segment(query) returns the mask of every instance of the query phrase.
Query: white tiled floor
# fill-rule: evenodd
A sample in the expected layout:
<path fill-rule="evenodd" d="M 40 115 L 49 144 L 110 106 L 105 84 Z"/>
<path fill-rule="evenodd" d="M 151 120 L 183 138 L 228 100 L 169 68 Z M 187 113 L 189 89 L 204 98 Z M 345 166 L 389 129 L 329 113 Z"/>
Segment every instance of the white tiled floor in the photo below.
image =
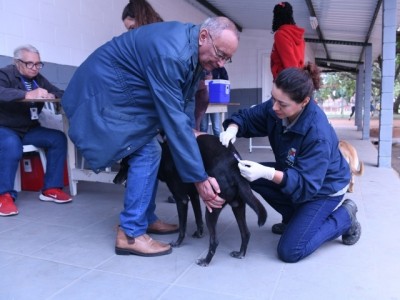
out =
<path fill-rule="evenodd" d="M 266 225 L 260 228 L 256 225 L 256 216 L 250 208 L 247 212 L 248 224 L 252 234 L 246 257 L 240 261 L 229 256 L 230 251 L 239 249 L 240 236 L 232 211 L 228 207 L 222 212 L 218 226 L 220 244 L 209 267 L 201 267 L 195 264 L 195 260 L 206 255 L 208 247 L 208 235 L 201 239 L 193 239 L 190 234 L 195 230 L 193 214 L 189 212 L 188 233 L 184 243 L 170 255 L 152 258 L 129 256 L 118 256 L 114 254 L 114 245 L 119 213 L 122 207 L 123 187 L 97 183 L 79 183 L 78 194 L 72 203 L 61 205 L 39 201 L 37 192 L 21 192 L 17 201 L 20 214 L 14 217 L 0 217 L 0 230 L 2 237 L 0 244 L 0 299 L 216 299 L 277 299 L 400 299 L 400 290 L 398 282 L 400 271 L 400 236 L 397 231 L 400 226 L 400 182 L 398 174 L 391 169 L 376 168 L 376 150 L 369 141 L 360 141 L 360 134 L 353 127 L 337 128 L 338 135 L 351 141 L 356 147 L 366 167 L 365 174 L 356 180 L 355 193 L 349 195 L 359 206 L 358 217 L 362 225 L 363 232 L 361 240 L 355 246 L 345 246 L 339 240 L 328 243 L 309 257 L 296 264 L 287 264 L 277 260 L 276 249 L 279 237 L 270 232 L 271 225 L 280 220 L 279 215 L 266 205 L 269 215 Z M 176 205 L 165 202 L 169 193 L 164 184 L 160 184 L 157 200 L 158 216 L 164 220 L 177 223 Z M 272 158 L 271 150 L 255 149 L 249 154 L 247 140 L 239 139 L 236 145 L 244 158 L 266 161 Z M 176 239 L 177 234 L 153 237 L 168 242 Z M 253 143 L 266 143 L 257 138 Z"/>

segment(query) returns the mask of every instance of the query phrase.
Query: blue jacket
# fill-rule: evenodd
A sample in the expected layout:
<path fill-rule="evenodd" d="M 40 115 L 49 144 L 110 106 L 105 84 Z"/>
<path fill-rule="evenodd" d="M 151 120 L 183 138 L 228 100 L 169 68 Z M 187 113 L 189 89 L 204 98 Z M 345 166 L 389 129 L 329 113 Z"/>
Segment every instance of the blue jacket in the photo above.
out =
<path fill-rule="evenodd" d="M 348 164 L 341 154 L 338 145 L 338 139 L 334 130 L 328 121 L 326 115 L 312 99 L 305 108 L 296 123 L 290 129 L 285 132 L 281 120 L 275 114 L 272 108 L 273 101 L 268 101 L 247 110 L 242 110 L 232 115 L 231 119 L 225 120 L 224 124 L 225 128 L 232 122 L 239 125 L 238 137 L 255 137 L 268 136 L 271 147 L 275 156 L 276 168 L 285 173 L 285 182 L 281 188 L 282 192 L 290 198 L 293 203 L 299 203 L 334 194 L 347 186 L 350 180 L 350 170 Z"/>
<path fill-rule="evenodd" d="M 188 182 L 204 181 L 208 177 L 204 169 L 200 153 L 194 136 L 189 118 L 184 112 L 185 107 L 189 101 L 193 101 L 202 70 L 198 62 L 198 46 L 199 26 L 174 22 L 162 22 L 139 27 L 114 38 L 93 52 L 76 71 L 68 86 L 62 99 L 62 106 L 69 120 L 69 136 L 88 162 L 91 169 L 97 171 L 114 163 L 132 153 L 149 142 L 162 130 L 166 133 L 174 160 L 183 181 Z"/>

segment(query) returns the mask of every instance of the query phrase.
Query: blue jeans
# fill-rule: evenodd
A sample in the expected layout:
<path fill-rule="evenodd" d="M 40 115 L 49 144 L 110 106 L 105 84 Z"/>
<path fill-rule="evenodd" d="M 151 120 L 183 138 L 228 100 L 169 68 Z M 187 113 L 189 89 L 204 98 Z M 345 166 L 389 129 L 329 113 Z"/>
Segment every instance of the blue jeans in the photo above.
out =
<path fill-rule="evenodd" d="M 17 193 L 14 189 L 14 182 L 16 174 L 23 152 L 23 145 L 27 145 L 31 144 L 38 147 L 45 149 L 47 163 L 43 190 L 50 188 L 61 188 L 65 185 L 63 183 L 64 171 L 64 166 L 67 153 L 67 140 L 65 134 L 58 130 L 41 127 L 34 128 L 27 132 L 22 139 L 12 130 L 6 127 L 0 127 L 0 195 L 9 192 L 14 199 L 17 197 Z"/>
<path fill-rule="evenodd" d="M 155 212 L 155 200 L 158 183 L 157 175 L 161 158 L 161 146 L 155 137 L 151 142 L 140 148 L 130 156 L 126 190 L 125 189 L 124 208 L 120 215 L 120 226 L 127 235 L 131 237 L 137 237 L 146 233 L 148 225 L 154 223 L 157 219 Z"/>
<path fill-rule="evenodd" d="M 220 117 L 219 113 L 209 113 L 205 114 L 201 122 L 200 129 L 200 131 L 204 132 L 208 132 L 209 119 L 211 120 L 213 136 L 214 135 L 218 137 L 219 137 L 221 130 L 221 124 Z"/>
<path fill-rule="evenodd" d="M 350 215 L 345 208 L 340 206 L 335 210 L 345 195 L 333 197 L 323 197 L 309 201 L 296 204 L 292 203 L 287 196 L 280 192 L 279 186 L 265 179 L 260 179 L 251 183 L 251 188 L 258 193 L 278 212 L 282 215 L 283 222 L 287 224 L 286 228 L 280 239 L 277 249 L 279 258 L 283 261 L 292 263 L 301 260 L 317 250 L 320 246 L 326 242 L 337 238 L 348 231 L 351 225 Z"/>

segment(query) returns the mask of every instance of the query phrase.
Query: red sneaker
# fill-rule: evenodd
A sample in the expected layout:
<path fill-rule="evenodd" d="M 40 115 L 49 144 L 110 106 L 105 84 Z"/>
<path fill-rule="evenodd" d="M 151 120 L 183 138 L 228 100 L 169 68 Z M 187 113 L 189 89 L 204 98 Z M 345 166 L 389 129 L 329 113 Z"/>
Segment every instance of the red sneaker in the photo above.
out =
<path fill-rule="evenodd" d="M 53 189 L 48 189 L 44 191 L 39 195 L 39 199 L 43 201 L 50 201 L 58 203 L 65 203 L 70 202 L 72 201 L 72 197 L 68 194 L 62 191 L 61 189 L 57 188 L 51 188 Z"/>
<path fill-rule="evenodd" d="M 5 194 L 0 195 L 0 216 L 7 216 L 16 215 L 18 214 L 18 210 L 15 204 L 13 199 L 9 193 L 5 193 Z"/>

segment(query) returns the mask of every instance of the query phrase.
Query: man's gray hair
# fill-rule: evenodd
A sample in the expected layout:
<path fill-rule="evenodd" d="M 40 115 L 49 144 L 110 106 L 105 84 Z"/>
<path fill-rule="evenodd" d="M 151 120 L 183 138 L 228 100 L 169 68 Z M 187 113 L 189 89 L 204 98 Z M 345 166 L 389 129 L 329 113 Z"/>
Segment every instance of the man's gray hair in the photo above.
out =
<path fill-rule="evenodd" d="M 14 51 L 14 60 L 21 59 L 22 57 L 22 52 L 27 51 L 27 52 L 38 53 L 36 54 L 40 55 L 39 51 L 33 46 L 29 44 L 28 44 L 17 47 Z"/>
<path fill-rule="evenodd" d="M 229 19 L 225 17 L 213 17 L 206 19 L 201 25 L 200 30 L 205 29 L 207 29 L 212 35 L 212 36 L 216 38 L 219 37 L 223 30 L 229 30 L 233 32 L 236 36 L 239 41 L 239 32 L 235 24 Z"/>

